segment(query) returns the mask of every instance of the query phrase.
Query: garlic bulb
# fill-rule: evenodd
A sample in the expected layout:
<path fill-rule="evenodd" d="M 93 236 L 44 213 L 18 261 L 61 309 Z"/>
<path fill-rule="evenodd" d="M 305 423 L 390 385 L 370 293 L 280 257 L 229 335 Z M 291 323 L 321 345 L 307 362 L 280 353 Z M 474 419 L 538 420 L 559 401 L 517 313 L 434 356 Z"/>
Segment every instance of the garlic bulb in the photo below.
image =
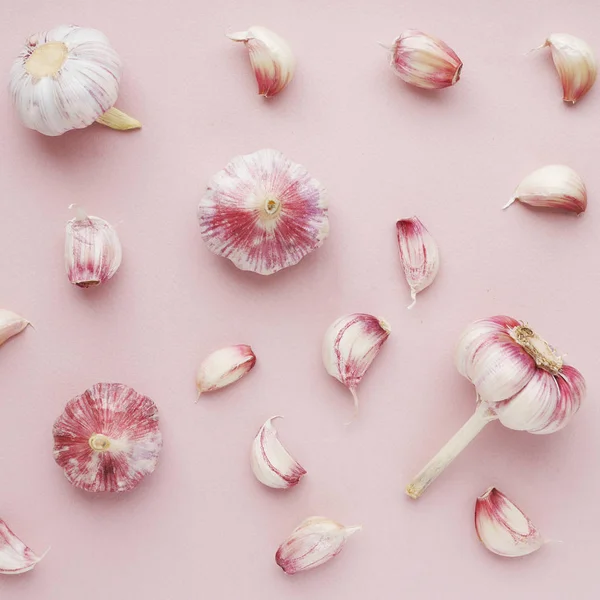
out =
<path fill-rule="evenodd" d="M 417 217 L 398 220 L 396 224 L 400 257 L 405 276 L 410 287 L 412 303 L 408 306 L 409 310 L 415 305 L 417 294 L 429 286 L 436 277 L 439 267 L 439 253 L 437 244 L 429 232 Z"/>
<path fill-rule="evenodd" d="M 306 474 L 306 470 L 291 456 L 278 439 L 277 432 L 271 421 L 283 417 L 275 416 L 267 420 L 260 429 L 252 444 L 251 455 L 251 468 L 258 481 L 269 487 L 279 489 L 287 489 L 298 484 L 301 478 Z"/>
<path fill-rule="evenodd" d="M 124 130 L 139 128 L 141 124 L 113 106 L 117 99 L 122 70 L 121 60 L 110 44 L 106 36 L 97 30 L 69 25 L 63 25 L 45 32 L 40 32 L 29 37 L 19 56 L 14 62 L 10 75 L 10 92 L 15 106 L 24 125 L 48 136 L 58 136 L 70 130 L 85 128 L 96 121 L 113 129 Z"/>
<path fill-rule="evenodd" d="M 44 555 L 38 556 L 15 535 L 4 521 L 0 518 L 0 575 L 14 575 L 24 573 L 33 569 L 37 563 L 41 561 Z"/>
<path fill-rule="evenodd" d="M 198 397 L 203 393 L 217 390 L 236 382 L 250 371 L 254 366 L 256 362 L 256 358 L 250 346 L 242 344 L 230 346 L 218 350 L 212 353 L 202 361 L 197 373 L 196 380 L 196 385 L 198 393 Z"/>
<path fill-rule="evenodd" d="M 7 309 L 0 309 L 0 345 L 1 345 L 11 338 L 23 331 L 31 323 L 19 315 Z"/>
<path fill-rule="evenodd" d="M 506 557 L 519 557 L 533 553 L 543 545 L 544 541 L 528 517 L 502 493 L 492 486 L 481 496 L 477 499 L 475 509 L 475 527 L 479 539 L 488 550 L 498 555 Z"/>
<path fill-rule="evenodd" d="M 63 413 L 56 421 L 53 429 L 55 462 L 64 469 L 65 476 L 75 486 L 90 492 L 119 492 L 133 490 L 144 477 L 154 471 L 162 445 L 162 438 L 158 425 L 158 409 L 151 399 L 122 384 L 112 383 L 99 383 L 68 402 Z"/>
<path fill-rule="evenodd" d="M 362 530 L 361 526 L 346 527 L 332 520 L 322 517 L 310 517 L 300 524 L 286 541 L 282 543 L 276 553 L 276 561 L 286 574 L 291 575 L 314 568 L 323 564 L 335 557 L 342 549 L 348 538 L 356 532 Z"/>
<path fill-rule="evenodd" d="M 550 47 L 554 64 L 560 78 L 563 90 L 563 101 L 574 104 L 588 92 L 595 82 L 597 74 L 597 63 L 592 49 L 585 41 L 572 35 L 564 33 L 551 34 L 540 48 Z"/>
<path fill-rule="evenodd" d="M 328 373 L 346 386 L 350 391 L 354 400 L 355 416 L 358 410 L 358 397 L 356 391 L 360 382 L 391 332 L 391 328 L 386 321 L 371 315 L 362 313 L 354 313 L 338 318 L 327 330 L 324 337 L 322 349 L 323 363 Z"/>
<path fill-rule="evenodd" d="M 534 171 L 522 180 L 509 201 L 503 208 L 507 208 L 517 200 L 530 206 L 555 209 L 572 212 L 579 214 L 585 211 L 587 207 L 587 194 L 586 187 L 581 177 L 570 167 L 563 165 L 548 165 Z"/>
<path fill-rule="evenodd" d="M 445 43 L 441 40 L 417 30 L 406 30 L 396 39 L 391 47 L 381 44 L 390 51 L 390 65 L 394 72 L 405 82 L 423 89 L 442 89 L 456 84 L 459 80 L 463 64 L 454 51 Z"/>
<path fill-rule="evenodd" d="M 319 182 L 310 176 L 304 167 L 291 161 L 278 151 L 266 149 L 248 155 L 236 157 L 221 171 L 213 177 L 199 205 L 198 214 L 202 237 L 211 251 L 230 260 L 240 269 L 267 275 L 296 264 L 305 256 L 322 245 L 329 232 L 329 226 L 325 191 Z"/>
<path fill-rule="evenodd" d="M 98 217 L 88 216 L 82 208 L 75 205 L 71 205 L 76 211 L 76 217 L 68 222 L 66 228 L 65 255 L 65 266 L 69 281 L 79 287 L 86 288 L 96 286 L 110 279 L 116 272 L 121 264 L 122 256 L 122 248 L 115 229 L 106 221 Z"/>
<path fill-rule="evenodd" d="M 464 331 L 459 341 L 456 352 L 456 365 L 459 372 L 474 384 L 478 398 L 476 410 L 472 416 L 456 434 L 420 472 L 407 487 L 407 495 L 417 499 L 428 487 L 489 422 L 498 420 L 508 428 L 536 434 L 547 434 L 555 432 L 566 426 L 578 410 L 585 395 L 585 379 L 575 368 L 564 364 L 562 357 L 558 356 L 553 348 L 528 326 L 510 317 L 496 316 L 474 322 Z"/>
<path fill-rule="evenodd" d="M 293 78 L 296 62 L 294 55 L 288 43 L 281 37 L 265 27 L 259 26 L 252 26 L 247 31 L 227 34 L 227 37 L 236 42 L 243 42 L 248 50 L 251 63 L 258 86 L 258 94 L 266 98 L 274 96 L 283 90 Z"/>

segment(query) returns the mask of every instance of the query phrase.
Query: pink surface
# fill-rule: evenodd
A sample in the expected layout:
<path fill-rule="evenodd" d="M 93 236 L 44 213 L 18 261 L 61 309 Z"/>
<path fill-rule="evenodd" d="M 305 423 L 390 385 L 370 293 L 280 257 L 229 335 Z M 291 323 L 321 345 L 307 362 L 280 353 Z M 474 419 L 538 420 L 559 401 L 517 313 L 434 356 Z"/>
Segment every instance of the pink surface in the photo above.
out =
<path fill-rule="evenodd" d="M 599 8 L 592 2 L 432 1 L 411 6 L 395 1 L 235 1 L 5 0 L 0 28 L 0 72 L 6 74 L 26 35 L 67 21 L 95 27 L 107 33 L 127 65 L 118 105 L 144 122 L 142 131 L 123 135 L 97 126 L 51 140 L 21 127 L 5 94 L 1 96 L 1 304 L 28 317 L 36 325 L 0 349 L 0 516 L 36 551 L 52 550 L 31 574 L 0 579 L 0 597 L 18 600 L 184 599 L 475 598 L 595 599 L 600 595 L 597 573 L 600 430 L 597 385 L 598 230 L 600 89 L 597 85 L 575 108 L 565 106 L 549 54 L 523 55 L 555 30 L 578 34 L 599 51 Z M 568 429 L 550 436 L 521 435 L 493 423 L 421 500 L 414 502 L 402 493 L 406 482 L 473 411 L 474 388 L 453 369 L 453 346 L 461 329 L 472 319 L 503 312 L 528 321 L 589 378 L 589 399 Z M 304 166 L 330 190 L 331 236 L 324 246 L 295 267 L 267 279 L 243 272 L 208 252 L 201 239 L 194 212 L 207 179 L 234 155 L 273 146 Z M 70 486 L 52 458 L 52 425 L 67 400 L 99 381 L 120 381 L 153 398 L 161 412 L 164 449 L 156 472 L 130 494 L 89 495 Z M 361 414 L 349 428 L 343 425 L 351 413 L 351 395 L 324 371 L 320 357 L 321 334 L 334 318 L 351 311 L 373 312 L 392 323 L 392 335 L 360 387 Z M 124 249 L 124 264 L 114 279 L 100 289 L 82 290 L 69 285 L 63 267 L 63 230 L 72 201 L 118 225 Z M 460 84 L 439 94 L 411 90 L 389 71 L 379 41 L 390 41 L 406 27 L 418 27 L 449 42 L 465 63 Z M 521 507 L 548 538 L 562 540 L 525 559 L 511 561 L 488 554 L 476 539 L 473 524 L 474 498 L 493 483 Z M 303 518 L 315 513 L 364 527 L 332 563 L 290 579 L 274 563 L 275 548 Z M 582 174 L 590 192 L 590 209 L 582 218 L 537 212 L 518 205 L 499 211 L 522 176 L 540 165 L 564 161 Z M 289 39 L 300 65 L 291 86 L 271 102 L 258 98 L 245 50 L 222 35 L 257 23 L 269 26 Z M 438 278 L 408 313 L 409 294 L 396 253 L 395 218 L 417 214 L 439 242 L 443 262 Z M 270 491 L 255 481 L 249 466 L 249 445 L 262 422 L 275 413 L 287 417 L 277 425 L 283 442 L 309 472 L 299 486 L 287 492 Z M 259 358 L 256 368 L 240 383 L 195 405 L 194 371 L 208 351 L 230 343 L 251 343 Z"/>

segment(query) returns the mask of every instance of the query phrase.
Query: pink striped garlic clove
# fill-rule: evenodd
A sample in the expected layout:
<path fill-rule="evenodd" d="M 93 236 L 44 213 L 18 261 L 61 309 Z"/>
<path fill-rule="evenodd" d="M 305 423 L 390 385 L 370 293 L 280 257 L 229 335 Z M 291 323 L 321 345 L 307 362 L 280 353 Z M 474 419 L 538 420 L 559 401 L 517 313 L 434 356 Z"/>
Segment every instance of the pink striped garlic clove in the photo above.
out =
<path fill-rule="evenodd" d="M 247 31 L 227 34 L 227 37 L 236 42 L 243 42 L 248 50 L 251 63 L 258 86 L 258 94 L 266 98 L 274 96 L 282 91 L 291 81 L 294 75 L 296 63 L 295 57 L 288 43 L 278 35 L 265 27 L 259 26 L 252 26 Z"/>
<path fill-rule="evenodd" d="M 122 248 L 115 229 L 106 220 L 93 216 L 89 216 L 80 206 L 70 205 L 76 212 L 76 216 L 68 222 L 66 227 L 65 258 L 66 271 L 70 282 L 82 288 L 94 287 L 103 283 L 115 275 L 120 265 L 122 258 Z"/>
<path fill-rule="evenodd" d="M 269 487 L 277 489 L 287 489 L 297 485 L 302 477 L 306 474 L 306 470 L 293 458 L 279 440 L 277 432 L 272 423 L 273 420 L 284 417 L 274 416 L 267 420 L 260 429 L 253 442 L 251 450 L 251 468 L 258 481 Z"/>
<path fill-rule="evenodd" d="M 532 172 L 521 181 L 510 200 L 503 208 L 507 208 L 517 200 L 523 203 L 534 207 L 555 209 L 579 214 L 584 212 L 587 207 L 587 194 L 586 187 L 580 175 L 571 168 L 564 165 L 548 165 Z"/>
<path fill-rule="evenodd" d="M 200 365 L 196 377 L 196 385 L 199 397 L 202 393 L 211 392 L 233 384 L 247 374 L 254 366 L 256 362 L 256 357 L 249 345 L 240 344 L 226 347 L 213 352 L 204 359 Z"/>
<path fill-rule="evenodd" d="M 421 221 L 416 217 L 398 220 L 396 224 L 398 244 L 400 257 L 405 276 L 410 288 L 412 303 L 408 306 L 409 310 L 415 305 L 418 293 L 432 284 L 439 270 L 439 251 L 436 242 Z"/>
<path fill-rule="evenodd" d="M 23 331 L 31 323 L 19 315 L 7 309 L 0 309 L 0 345 L 4 344 L 9 339 Z"/>
<path fill-rule="evenodd" d="M 390 51 L 390 65 L 397 76 L 407 83 L 423 89 L 442 89 L 456 84 L 459 80 L 463 64 L 457 55 L 446 43 L 439 39 L 417 30 L 406 30 L 394 42 L 391 47 L 384 46 Z"/>
<path fill-rule="evenodd" d="M 36 555 L 30 548 L 15 535 L 4 521 L 0 518 L 0 575 L 12 575 L 21 574 L 31 570 L 41 561 L 44 555 L 40 556 Z"/>
<path fill-rule="evenodd" d="M 289 538 L 280 545 L 275 557 L 277 563 L 287 575 L 291 575 L 317 567 L 327 562 L 336 556 L 342 549 L 349 537 L 362 529 L 362 526 L 354 526 L 346 527 L 332 520 L 322 517 L 310 517 L 304 521 L 294 530 Z"/>
<path fill-rule="evenodd" d="M 358 398 L 356 390 L 360 382 L 390 334 L 391 328 L 385 320 L 363 313 L 353 313 L 339 318 L 328 328 L 325 334 L 322 347 L 322 354 L 324 366 L 329 374 L 334 377 L 349 389 L 354 399 L 355 416 L 358 410 Z"/>
<path fill-rule="evenodd" d="M 496 488 L 491 487 L 481 496 L 477 498 L 475 508 L 475 526 L 478 538 L 490 552 L 505 557 L 518 557 L 527 555 L 536 551 L 543 545 L 544 541 L 531 521 L 521 510 Z"/>
<path fill-rule="evenodd" d="M 563 101 L 574 104 L 586 94 L 594 84 L 597 76 L 597 65 L 593 50 L 584 40 L 570 34 L 558 33 L 549 36 L 540 48 L 550 47 L 554 64 L 560 78 L 563 90 Z"/>

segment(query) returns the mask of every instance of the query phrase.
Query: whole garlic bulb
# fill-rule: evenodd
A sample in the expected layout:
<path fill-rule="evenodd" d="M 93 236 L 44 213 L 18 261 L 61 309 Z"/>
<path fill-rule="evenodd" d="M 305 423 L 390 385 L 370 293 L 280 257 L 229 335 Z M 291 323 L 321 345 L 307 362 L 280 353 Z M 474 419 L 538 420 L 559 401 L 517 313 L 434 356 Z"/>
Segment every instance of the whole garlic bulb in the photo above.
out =
<path fill-rule="evenodd" d="M 70 130 L 85 128 L 96 121 L 113 129 L 124 130 L 139 128 L 141 123 L 113 107 L 117 99 L 122 71 L 121 59 L 112 47 L 105 35 L 97 30 L 69 25 L 63 25 L 29 37 L 12 67 L 10 74 L 10 92 L 13 102 L 24 125 L 47 136 L 58 136 Z"/>

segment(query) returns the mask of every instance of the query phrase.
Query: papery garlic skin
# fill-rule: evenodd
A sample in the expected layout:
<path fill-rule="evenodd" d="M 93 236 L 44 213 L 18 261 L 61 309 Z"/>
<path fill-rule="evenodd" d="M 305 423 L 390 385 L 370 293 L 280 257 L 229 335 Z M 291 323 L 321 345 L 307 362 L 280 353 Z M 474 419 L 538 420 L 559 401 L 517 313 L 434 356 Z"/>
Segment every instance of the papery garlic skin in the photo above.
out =
<path fill-rule="evenodd" d="M 356 391 L 359 384 L 368 369 L 392 331 L 389 324 L 384 320 L 369 314 L 361 313 L 353 313 L 339 318 L 330 325 L 325 334 L 322 347 L 322 356 L 324 365 L 328 373 L 347 387 L 353 396 L 355 409 L 355 415 L 358 410 L 358 399 Z"/>
<path fill-rule="evenodd" d="M 538 550 L 545 542 L 531 521 L 521 510 L 496 488 L 491 487 L 481 496 L 477 498 L 475 509 L 475 527 L 479 539 L 488 550 L 503 557 L 518 557 L 530 554 Z"/>
<path fill-rule="evenodd" d="M 317 567 L 327 562 L 336 556 L 342 549 L 348 538 L 353 534 L 361 530 L 363 526 L 354 526 L 346 527 L 332 520 L 322 517 L 310 517 L 304 521 L 294 530 L 289 538 L 281 544 L 276 553 L 276 561 L 286 574 L 291 575 Z"/>
<path fill-rule="evenodd" d="M 272 423 L 273 419 L 283 418 L 277 415 L 267 420 L 260 429 L 252 444 L 251 455 L 251 468 L 258 481 L 269 487 L 277 489 L 287 489 L 297 485 L 302 477 L 306 474 L 306 470 L 294 459 L 280 442 L 275 428 Z"/>
<path fill-rule="evenodd" d="M 110 279 L 117 272 L 122 260 L 122 247 L 115 229 L 106 220 L 93 216 L 88 216 L 80 206 L 71 205 L 76 211 L 76 217 L 69 221 L 66 227 L 65 250 L 65 267 L 70 282 L 79 287 L 86 288 L 96 286 Z"/>
<path fill-rule="evenodd" d="M 534 207 L 549 208 L 571 212 L 578 214 L 583 213 L 587 207 L 587 192 L 586 187 L 581 176 L 570 167 L 563 165 L 548 165 L 532 172 L 521 181 L 510 200 L 503 208 L 508 208 L 513 202 L 518 201 Z"/>
<path fill-rule="evenodd" d="M 37 563 L 41 561 L 44 555 L 40 556 L 37 555 L 13 533 L 4 520 L 0 519 L 0 575 L 15 575 L 24 573 L 33 569 Z"/>
<path fill-rule="evenodd" d="M 72 129 L 84 128 L 99 120 L 105 125 L 118 129 L 133 129 L 141 126 L 138 121 L 113 108 L 117 99 L 122 71 L 121 60 L 104 34 L 96 30 L 69 25 L 65 25 L 30 36 L 10 72 L 10 94 L 23 125 L 49 136 L 58 136 Z M 114 111 L 116 119 L 112 119 Z"/>
<path fill-rule="evenodd" d="M 559 75 L 563 90 L 563 101 L 574 104 L 586 94 L 594 84 L 597 76 L 597 64 L 593 50 L 584 40 L 570 34 L 562 33 L 556 33 L 549 36 L 541 47 L 550 47 L 554 64 Z"/>
<path fill-rule="evenodd" d="M 249 345 L 240 344 L 226 347 L 213 352 L 202 361 L 196 376 L 196 385 L 199 397 L 202 393 L 215 391 L 234 383 L 244 376 L 255 366 L 256 356 Z"/>
<path fill-rule="evenodd" d="M 398 242 L 400 257 L 406 279 L 410 287 L 412 303 L 408 306 L 409 310 L 415 305 L 417 294 L 432 284 L 439 270 L 439 252 L 437 244 L 422 222 L 416 217 L 398 220 L 396 224 Z"/>
<path fill-rule="evenodd" d="M 227 37 L 234 41 L 243 42 L 248 50 L 251 63 L 258 86 L 258 94 L 266 98 L 274 96 L 283 90 L 291 81 L 294 75 L 296 64 L 296 59 L 288 43 L 281 37 L 265 27 L 259 26 L 252 26 L 247 31 L 227 34 Z"/>
<path fill-rule="evenodd" d="M 235 157 L 226 167 L 212 178 L 198 208 L 198 216 L 202 237 L 211 251 L 232 261 L 237 268 L 264 275 L 269 275 L 298 263 L 302 258 L 322 245 L 329 233 L 327 200 L 324 188 L 304 167 L 291 161 L 278 151 L 266 149 L 247 155 Z"/>
<path fill-rule="evenodd" d="M 394 42 L 390 49 L 390 65 L 393 70 L 401 79 L 407 83 L 423 89 L 442 89 L 456 84 L 459 80 L 463 64 L 457 55 L 446 43 L 439 39 L 417 30 L 406 30 Z"/>
<path fill-rule="evenodd" d="M 4 344 L 7 340 L 23 331 L 31 323 L 19 315 L 7 309 L 0 309 L 0 345 Z"/>

